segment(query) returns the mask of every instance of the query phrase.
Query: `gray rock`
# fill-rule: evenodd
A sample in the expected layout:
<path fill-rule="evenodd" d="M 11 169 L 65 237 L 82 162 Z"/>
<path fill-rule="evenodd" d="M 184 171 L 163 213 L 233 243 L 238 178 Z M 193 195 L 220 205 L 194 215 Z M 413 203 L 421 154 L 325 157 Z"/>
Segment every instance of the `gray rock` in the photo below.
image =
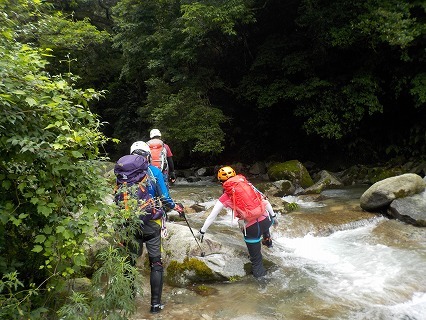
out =
<path fill-rule="evenodd" d="M 253 175 L 258 175 L 265 174 L 267 172 L 266 165 L 262 162 L 257 162 L 251 166 L 249 170 L 249 173 Z"/>
<path fill-rule="evenodd" d="M 377 182 L 364 192 L 360 199 L 360 204 L 361 208 L 367 211 L 372 211 L 387 208 L 393 200 L 410 196 L 420 193 L 425 190 L 426 182 L 417 174 L 408 173 L 397 176 L 388 178 Z"/>
<path fill-rule="evenodd" d="M 220 233 L 215 234 L 209 229 L 205 236 L 204 240 L 199 247 L 192 234 L 188 226 L 175 223 L 166 223 L 169 235 L 164 241 L 164 247 L 168 254 L 162 257 L 165 265 L 169 265 L 171 261 L 176 261 L 181 264 L 187 258 L 194 258 L 204 263 L 213 273 L 212 279 L 222 280 L 237 276 L 243 276 L 247 274 L 244 265 L 249 262 L 247 256 L 246 249 L 241 239 L 236 240 L 234 237 Z M 178 281 L 182 286 L 201 281 L 197 277 L 195 273 L 185 271 L 181 273 L 181 279 Z M 191 217 L 187 217 L 195 235 L 198 231 L 198 228 L 191 225 Z"/>
<path fill-rule="evenodd" d="M 207 172 L 207 169 L 205 168 L 199 168 L 197 171 L 197 175 L 200 176 L 205 176 Z"/>
<path fill-rule="evenodd" d="M 279 181 L 275 181 L 265 184 L 265 194 L 268 196 L 282 197 L 286 195 L 293 195 L 296 189 L 290 180 L 279 180 Z"/>
<path fill-rule="evenodd" d="M 399 220 L 404 221 L 411 224 L 421 226 L 426 226 L 426 191 L 423 191 L 422 193 L 407 197 L 394 200 L 390 205 L 388 212 L 388 214 Z"/>
<path fill-rule="evenodd" d="M 325 170 L 321 170 L 316 176 L 318 180 L 315 184 L 305 189 L 305 193 L 309 194 L 310 193 L 319 193 L 323 190 L 329 188 L 335 188 L 343 186 L 343 185 L 342 181 L 333 174 Z"/>

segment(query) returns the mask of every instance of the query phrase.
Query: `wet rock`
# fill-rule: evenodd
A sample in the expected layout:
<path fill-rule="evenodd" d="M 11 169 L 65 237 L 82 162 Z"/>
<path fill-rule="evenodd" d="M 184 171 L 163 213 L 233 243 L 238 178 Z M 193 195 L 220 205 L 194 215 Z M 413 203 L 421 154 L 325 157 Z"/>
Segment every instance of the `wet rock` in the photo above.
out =
<path fill-rule="evenodd" d="M 319 194 L 322 191 L 328 188 L 336 188 L 341 187 L 343 186 L 343 182 L 332 173 L 329 172 L 325 170 L 322 170 L 316 175 L 317 181 L 315 184 L 305 189 L 305 193 L 309 194 L 310 193 L 315 193 Z"/>
<path fill-rule="evenodd" d="M 255 186 L 261 191 L 267 195 L 268 197 L 272 196 L 277 197 L 282 197 L 288 195 L 293 195 L 296 189 L 290 180 L 278 180 L 278 181 L 263 183 Z"/>
<path fill-rule="evenodd" d="M 207 210 L 206 209 L 206 207 L 202 205 L 198 204 L 193 204 L 195 205 L 191 205 L 190 208 L 194 210 L 195 212 L 199 212 Z"/>
<path fill-rule="evenodd" d="M 164 240 L 164 246 L 166 253 L 163 257 L 164 265 L 166 269 L 166 278 L 169 284 L 176 286 L 184 286 L 205 281 L 223 281 L 235 277 L 247 275 L 244 266 L 248 262 L 246 250 L 242 241 L 234 241 L 234 237 L 230 237 L 222 233 L 215 235 L 209 230 L 202 243 L 196 241 L 188 226 L 184 226 L 177 223 L 168 223 L 167 226 L 169 237 Z M 192 219 L 189 219 L 193 234 L 197 233 L 200 226 L 193 227 Z"/>
<path fill-rule="evenodd" d="M 207 169 L 205 168 L 201 168 L 197 170 L 197 174 L 198 176 L 202 176 L 206 175 L 207 171 Z"/>
<path fill-rule="evenodd" d="M 166 280 L 169 284 L 174 286 L 181 287 L 187 286 L 194 283 L 225 280 L 226 278 L 218 276 L 218 274 L 216 274 L 207 266 L 205 262 L 199 259 L 186 257 L 181 263 L 176 260 L 172 260 L 168 265 L 166 271 Z"/>
<path fill-rule="evenodd" d="M 289 211 L 287 207 L 288 206 L 288 202 L 284 201 L 282 198 L 278 197 L 269 196 L 268 199 L 275 213 L 285 213 Z"/>
<path fill-rule="evenodd" d="M 399 220 L 418 226 L 426 227 L 426 191 L 423 191 L 422 193 L 407 197 L 394 200 L 390 205 L 389 210 L 387 211 L 389 215 Z"/>
<path fill-rule="evenodd" d="M 193 176 L 191 176 L 186 179 L 186 180 L 191 183 L 201 181 L 201 178 Z"/>

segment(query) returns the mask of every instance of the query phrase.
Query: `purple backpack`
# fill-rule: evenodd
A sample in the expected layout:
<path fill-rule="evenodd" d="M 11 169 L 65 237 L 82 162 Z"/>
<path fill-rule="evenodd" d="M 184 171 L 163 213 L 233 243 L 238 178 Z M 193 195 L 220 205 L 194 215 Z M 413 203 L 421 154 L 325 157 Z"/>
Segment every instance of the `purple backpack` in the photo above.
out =
<path fill-rule="evenodd" d="M 147 173 L 148 166 L 148 162 L 146 158 L 142 156 L 138 155 L 127 155 L 120 158 L 115 165 L 114 172 L 117 178 L 117 184 L 122 184 L 125 182 L 130 186 L 141 181 Z"/>
<path fill-rule="evenodd" d="M 138 200 L 138 208 L 141 212 L 140 219 L 144 222 L 161 218 L 164 212 L 161 206 L 157 205 L 157 201 L 153 198 L 148 191 L 149 184 L 152 183 L 147 173 L 149 163 L 145 157 L 138 155 L 127 155 L 120 158 L 115 165 L 114 170 L 116 177 L 117 186 L 116 190 L 115 199 L 116 204 L 127 209 L 127 200 L 131 198 Z"/>

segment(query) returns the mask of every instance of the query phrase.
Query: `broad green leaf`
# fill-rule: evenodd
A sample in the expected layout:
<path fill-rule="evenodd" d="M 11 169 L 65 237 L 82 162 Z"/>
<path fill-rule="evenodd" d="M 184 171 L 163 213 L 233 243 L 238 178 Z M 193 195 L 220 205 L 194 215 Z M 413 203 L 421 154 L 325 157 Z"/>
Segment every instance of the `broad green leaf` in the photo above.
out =
<path fill-rule="evenodd" d="M 9 190 L 11 186 L 11 184 L 12 184 L 10 180 L 3 180 L 2 182 L 2 186 L 5 190 Z"/>
<path fill-rule="evenodd" d="M 44 235 L 38 235 L 36 236 L 34 241 L 37 243 L 42 243 L 46 240 L 46 236 Z"/>
<path fill-rule="evenodd" d="M 83 156 L 83 154 L 78 151 L 73 151 L 71 152 L 74 157 L 77 158 L 82 158 Z"/>
<path fill-rule="evenodd" d="M 40 245 L 35 245 L 33 249 L 31 251 L 38 253 L 42 251 L 43 249 L 44 248 Z"/>
<path fill-rule="evenodd" d="M 34 98 L 28 97 L 27 96 L 26 101 L 30 106 L 33 106 L 37 104 L 37 102 Z"/>

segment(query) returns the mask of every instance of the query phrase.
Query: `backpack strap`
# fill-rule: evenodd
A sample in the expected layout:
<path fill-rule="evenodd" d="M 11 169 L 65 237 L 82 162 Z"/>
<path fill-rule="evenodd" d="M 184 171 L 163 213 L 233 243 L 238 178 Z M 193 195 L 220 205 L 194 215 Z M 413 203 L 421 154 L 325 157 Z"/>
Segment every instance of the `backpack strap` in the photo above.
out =
<path fill-rule="evenodd" d="M 121 185 L 124 186 L 125 191 L 123 193 L 123 199 L 125 210 L 128 210 L 128 203 L 129 195 L 127 191 L 127 182 L 125 182 Z"/>
<path fill-rule="evenodd" d="M 148 167 L 147 172 L 149 176 L 150 181 L 154 181 L 152 182 L 156 183 L 156 179 L 151 169 L 151 168 Z"/>
<path fill-rule="evenodd" d="M 231 224 L 232 224 L 235 218 L 235 214 L 236 206 L 235 196 L 232 197 L 233 202 L 232 209 L 232 216 L 231 220 L 232 218 Z M 235 192 L 234 189 L 233 192 Z"/>
<path fill-rule="evenodd" d="M 155 191 L 156 195 L 158 195 L 158 198 L 161 199 L 162 195 L 162 191 L 158 183 L 157 184 L 157 180 L 152 171 L 151 168 L 148 168 L 147 173 L 148 179 L 151 184 L 153 187 Z"/>
<path fill-rule="evenodd" d="M 145 186 L 147 179 L 148 181 L 148 175 L 145 175 L 145 176 L 138 184 L 139 189 L 144 193 L 148 192 L 146 185 Z M 149 199 L 140 205 L 140 209 L 144 209 L 149 206 L 150 206 L 151 204 L 155 211 L 155 201 L 153 198 L 149 198 Z"/>

